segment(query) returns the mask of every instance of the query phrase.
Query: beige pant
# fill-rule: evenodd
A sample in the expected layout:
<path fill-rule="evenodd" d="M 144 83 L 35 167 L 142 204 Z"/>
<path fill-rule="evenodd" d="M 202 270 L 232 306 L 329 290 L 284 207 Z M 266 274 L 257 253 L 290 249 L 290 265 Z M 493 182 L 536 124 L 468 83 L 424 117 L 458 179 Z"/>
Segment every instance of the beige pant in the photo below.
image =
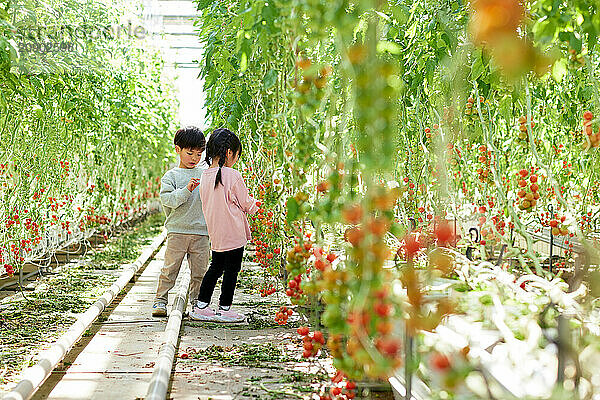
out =
<path fill-rule="evenodd" d="M 204 235 L 169 233 L 167 237 L 167 245 L 164 260 L 164 265 L 161 270 L 159 278 L 155 301 L 161 301 L 168 302 L 168 291 L 174 287 L 181 265 L 186 254 L 187 254 L 191 275 L 189 291 L 189 301 L 196 299 L 199 293 L 202 280 L 207 270 L 210 252 L 209 237 Z"/>

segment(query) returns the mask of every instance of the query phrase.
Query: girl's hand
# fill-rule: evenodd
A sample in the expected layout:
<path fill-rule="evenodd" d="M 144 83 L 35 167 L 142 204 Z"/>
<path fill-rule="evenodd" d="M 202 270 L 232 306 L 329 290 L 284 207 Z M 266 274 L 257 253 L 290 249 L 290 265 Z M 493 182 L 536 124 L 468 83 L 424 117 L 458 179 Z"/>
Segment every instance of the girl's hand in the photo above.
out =
<path fill-rule="evenodd" d="M 187 187 L 190 192 L 194 190 L 200 183 L 200 178 L 192 178 L 188 184 Z"/>

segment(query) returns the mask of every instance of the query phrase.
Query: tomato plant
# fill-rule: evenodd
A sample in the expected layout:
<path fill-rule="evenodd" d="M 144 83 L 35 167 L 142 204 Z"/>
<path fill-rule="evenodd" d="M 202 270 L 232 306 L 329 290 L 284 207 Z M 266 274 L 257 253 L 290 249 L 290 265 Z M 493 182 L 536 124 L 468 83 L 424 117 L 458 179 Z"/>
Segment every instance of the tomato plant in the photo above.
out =
<path fill-rule="evenodd" d="M 118 22 L 118 16 L 106 5 L 92 1 L 82 10 L 79 4 L 54 1 L 52 7 L 65 11 L 59 16 L 29 2 L 7 4 L 0 12 L 0 53 L 2 82 L 0 87 L 0 197 L 3 203 L 0 212 L 0 262 L 11 275 L 27 261 L 46 257 L 72 239 L 83 240 L 93 228 L 105 231 L 146 209 L 150 200 L 157 198 L 160 177 L 165 167 L 164 155 L 169 154 L 175 104 L 169 97 L 171 89 L 162 72 L 162 62 L 158 55 L 147 51 L 130 37 L 94 36 L 85 29 L 107 27 Z M 86 37 L 79 42 L 57 27 L 70 27 Z M 78 43 L 77 49 L 60 47 L 46 52 L 35 46 L 59 46 Z"/>
<path fill-rule="evenodd" d="M 600 28 L 594 3 L 586 0 L 565 3 L 482 0 L 468 2 L 276 1 L 200 1 L 200 39 L 207 48 L 201 71 L 208 95 L 206 104 L 213 126 L 227 125 L 241 133 L 250 151 L 244 156 L 249 186 L 260 194 L 264 209 L 254 220 L 258 263 L 274 272 L 283 261 L 286 266 L 282 288 L 294 303 L 312 308 L 315 327 L 323 323 L 335 367 L 351 378 L 388 376 L 402 364 L 403 337 L 397 326 L 404 325 L 411 336 L 434 330 L 447 315 L 457 311 L 453 298 L 429 299 L 426 288 L 440 276 L 461 280 L 461 253 L 470 246 L 482 262 L 499 254 L 512 261 L 504 266 L 518 276 L 532 273 L 551 279 L 568 273 L 566 265 L 573 262 L 573 241 L 584 244 L 588 259 L 599 256 L 588 233 L 594 230 L 589 222 L 598 217 L 598 136 L 594 116 L 600 104 L 597 87 L 598 50 L 595 38 Z M 559 272 L 534 247 L 534 234 L 568 237 Z M 449 376 L 443 388 L 448 391 L 475 370 L 466 367 L 453 376 L 453 362 L 445 353 L 435 352 L 428 367 Z M 303 326 L 304 357 L 312 357 L 321 347 Z M 479 229 L 477 240 L 467 240 L 469 225 Z M 262 293 L 272 293 L 278 284 L 269 283 Z M 468 352 L 463 353 L 459 366 L 469 362 Z"/>

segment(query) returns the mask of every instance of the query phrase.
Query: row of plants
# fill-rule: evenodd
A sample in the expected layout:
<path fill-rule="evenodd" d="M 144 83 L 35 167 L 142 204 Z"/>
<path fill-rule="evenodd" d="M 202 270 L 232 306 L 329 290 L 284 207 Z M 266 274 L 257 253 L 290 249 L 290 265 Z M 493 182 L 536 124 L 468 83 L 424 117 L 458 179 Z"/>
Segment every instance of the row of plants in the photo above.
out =
<path fill-rule="evenodd" d="M 465 349 L 461 353 L 423 343 L 449 315 L 473 311 L 471 322 L 483 321 L 501 332 L 503 339 L 534 361 L 541 354 L 553 354 L 557 341 L 538 332 L 556 329 L 566 312 L 569 329 L 577 327 L 578 334 L 557 345 L 569 347 L 572 357 L 558 366 L 564 370 L 542 390 L 523 391 L 521 398 L 590 398 L 597 390 L 593 371 L 578 367 L 589 354 L 597 354 L 598 333 L 594 322 L 598 256 L 597 236 L 599 219 L 598 90 L 597 4 L 587 0 L 569 2 L 539 1 L 307 1 L 199 0 L 199 35 L 205 49 L 201 69 L 212 126 L 228 126 L 244 138 L 245 179 L 262 204 L 252 222 L 258 262 L 265 267 L 265 296 L 284 290 L 298 311 L 307 309 L 313 323 L 298 333 L 306 338 L 305 357 L 310 358 L 327 349 L 341 375 L 353 379 L 389 377 L 403 367 L 428 382 L 434 398 L 506 398 L 484 375 L 479 358 Z M 566 249 L 558 262 L 534 251 L 534 234 L 546 234 Z M 430 289 L 443 279 L 452 281 L 451 295 L 431 296 Z M 487 259 L 497 261 L 500 246 L 505 246 L 497 269 L 490 269 Z M 515 289 L 524 312 L 513 314 Z M 337 391 L 318 394 L 323 398 L 345 398 Z M 414 359 L 407 359 L 412 341 L 418 343 Z M 471 240 L 466 231 L 478 227 L 480 236 Z M 314 332 L 325 330 L 324 339 L 315 341 Z M 461 255 L 470 246 L 470 260 Z M 565 366 L 578 371 L 564 375 Z M 563 299 L 576 299 L 576 306 Z"/>
<path fill-rule="evenodd" d="M 87 3 L 56 1 L 51 2 L 25 1 L 21 2 L 5 2 L 0 10 L 0 180 L 0 263 L 8 274 L 16 273 L 25 262 L 45 257 L 68 241 L 81 238 L 91 229 L 107 230 L 145 209 L 148 201 L 156 198 L 171 140 L 176 106 L 171 84 L 163 73 L 163 62 L 158 52 L 148 51 L 140 37 L 118 29 L 124 17 L 124 4 L 93 1 Z"/>
<path fill-rule="evenodd" d="M 160 233 L 164 220 L 163 213 L 154 213 L 131 228 L 120 232 L 101 245 L 91 248 L 77 260 L 55 270 L 53 274 L 40 276 L 33 289 L 3 299 L 0 314 L 0 387 L 4 390 L 12 389 L 20 377 L 21 372 L 36 361 L 41 351 L 64 334 L 77 318 L 78 314 L 83 312 L 109 287 L 117 280 L 122 266 L 135 260 L 143 247 L 151 243 L 155 236 Z M 90 336 L 88 331 L 83 336 Z"/>

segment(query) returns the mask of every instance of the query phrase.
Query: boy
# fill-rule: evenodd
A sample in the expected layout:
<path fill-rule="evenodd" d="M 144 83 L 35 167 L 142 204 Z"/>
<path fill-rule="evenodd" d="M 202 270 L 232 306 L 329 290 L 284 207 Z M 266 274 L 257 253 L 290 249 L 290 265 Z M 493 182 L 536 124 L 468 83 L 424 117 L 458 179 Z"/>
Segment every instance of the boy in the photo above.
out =
<path fill-rule="evenodd" d="M 153 306 L 152 315 L 158 317 L 167 316 L 168 292 L 175 284 L 183 259 L 187 253 L 191 274 L 189 293 L 189 299 L 197 299 L 203 277 L 207 269 L 210 249 L 208 233 L 199 194 L 197 189 L 202 173 L 206 166 L 199 166 L 206 142 L 203 132 L 197 127 L 187 127 L 178 130 L 174 137 L 175 150 L 179 157 L 179 166 L 166 172 L 161 181 L 160 197 L 166 217 L 165 226 L 167 230 L 167 245 L 164 260 L 164 264 L 159 277 L 156 295 Z"/>

